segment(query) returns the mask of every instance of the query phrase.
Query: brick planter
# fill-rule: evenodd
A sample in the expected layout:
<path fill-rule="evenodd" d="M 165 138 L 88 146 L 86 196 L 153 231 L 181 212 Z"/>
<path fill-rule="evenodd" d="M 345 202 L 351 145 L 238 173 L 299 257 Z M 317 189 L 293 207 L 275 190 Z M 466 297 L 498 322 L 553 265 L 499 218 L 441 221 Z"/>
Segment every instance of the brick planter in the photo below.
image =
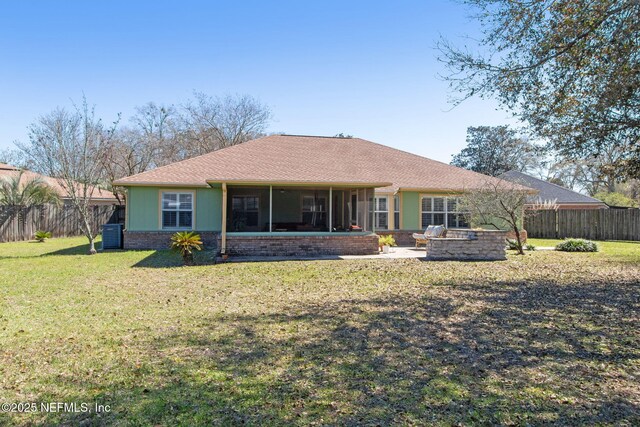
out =
<path fill-rule="evenodd" d="M 354 233 L 349 235 L 321 236 L 292 236 L 280 235 L 258 236 L 227 236 L 226 245 L 226 253 L 231 256 L 306 256 L 329 255 L 369 255 L 378 253 L 378 236 L 370 234 L 358 234 Z"/>
<path fill-rule="evenodd" d="M 171 236 L 176 232 L 170 231 L 128 231 L 124 230 L 124 249 L 168 249 L 170 246 L 170 242 Z M 201 236 L 203 243 L 205 249 L 217 249 L 219 233 L 217 232 L 197 232 Z"/>
<path fill-rule="evenodd" d="M 506 256 L 505 242 L 507 234 L 507 231 L 487 230 L 449 229 L 445 238 L 428 239 L 426 246 L 426 260 L 482 260 L 486 261 L 505 260 Z"/>

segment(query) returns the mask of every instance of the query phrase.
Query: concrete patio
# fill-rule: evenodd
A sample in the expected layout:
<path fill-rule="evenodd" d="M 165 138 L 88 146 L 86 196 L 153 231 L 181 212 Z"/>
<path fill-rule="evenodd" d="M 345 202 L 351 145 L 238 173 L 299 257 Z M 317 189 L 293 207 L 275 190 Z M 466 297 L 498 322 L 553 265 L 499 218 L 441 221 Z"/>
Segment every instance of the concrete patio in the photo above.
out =
<path fill-rule="evenodd" d="M 286 261 L 317 260 L 340 260 L 375 259 L 398 259 L 421 258 L 425 258 L 425 251 L 424 247 L 419 248 L 411 247 L 392 247 L 389 254 L 380 253 L 373 255 L 323 255 L 307 257 L 301 256 L 231 256 L 225 261 L 218 257 L 218 262 L 263 262 Z"/>

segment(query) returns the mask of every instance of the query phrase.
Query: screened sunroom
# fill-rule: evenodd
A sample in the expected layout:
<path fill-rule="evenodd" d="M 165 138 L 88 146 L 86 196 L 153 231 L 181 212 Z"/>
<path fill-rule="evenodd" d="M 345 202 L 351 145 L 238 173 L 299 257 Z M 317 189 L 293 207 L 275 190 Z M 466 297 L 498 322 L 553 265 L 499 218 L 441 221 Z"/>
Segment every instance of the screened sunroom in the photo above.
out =
<path fill-rule="evenodd" d="M 374 188 L 355 188 L 327 187 L 259 186 L 227 185 L 226 196 L 226 232 L 233 233 L 329 233 L 374 231 Z"/>

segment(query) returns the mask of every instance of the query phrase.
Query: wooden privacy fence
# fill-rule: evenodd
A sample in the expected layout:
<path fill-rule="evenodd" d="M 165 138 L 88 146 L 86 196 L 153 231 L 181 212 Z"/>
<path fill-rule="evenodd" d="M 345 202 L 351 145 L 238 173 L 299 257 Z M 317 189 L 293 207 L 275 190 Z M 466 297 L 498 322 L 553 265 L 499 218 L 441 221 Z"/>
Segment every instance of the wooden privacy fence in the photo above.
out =
<path fill-rule="evenodd" d="M 534 215 L 526 219 L 525 226 L 529 237 L 544 238 L 583 238 L 597 240 L 631 240 L 640 241 L 640 209 L 595 209 L 591 210 L 579 209 L 569 210 L 540 210 Z"/>
<path fill-rule="evenodd" d="M 82 234 L 81 219 L 77 211 L 70 205 L 57 206 L 53 205 L 43 205 L 29 208 L 17 209 L 12 207 L 0 206 L 0 242 L 28 240 L 32 239 L 37 230 L 50 231 L 54 237 L 75 236 Z M 102 224 L 124 222 L 124 207 L 118 206 L 90 206 L 91 222 L 94 233 L 99 233 Z"/>

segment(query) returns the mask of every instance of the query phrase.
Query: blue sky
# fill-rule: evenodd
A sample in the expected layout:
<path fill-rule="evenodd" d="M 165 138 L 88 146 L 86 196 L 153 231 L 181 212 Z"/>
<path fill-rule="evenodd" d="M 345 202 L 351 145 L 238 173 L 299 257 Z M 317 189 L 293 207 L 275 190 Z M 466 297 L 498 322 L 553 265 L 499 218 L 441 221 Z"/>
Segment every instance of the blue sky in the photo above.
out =
<path fill-rule="evenodd" d="M 27 127 L 37 116 L 81 98 L 83 91 L 105 121 L 112 121 L 120 111 L 126 119 L 136 106 L 152 101 L 173 105 L 185 101 L 195 89 L 213 95 L 242 93 L 253 95 L 271 107 L 275 116 L 270 131 L 297 134 L 332 135 L 343 132 L 447 162 L 464 146 L 467 126 L 513 123 L 507 112 L 497 111 L 495 102 L 474 99 L 450 111 L 447 85 L 436 76 L 444 70 L 436 58 L 435 44 L 440 34 L 460 43 L 464 34 L 477 34 L 477 25 L 468 18 L 469 11 L 455 1 L 231 1 L 227 2 L 153 1 L 57 1 L 3 1 L 0 18 L 0 149 L 11 146 L 14 140 L 27 140 Z"/>

